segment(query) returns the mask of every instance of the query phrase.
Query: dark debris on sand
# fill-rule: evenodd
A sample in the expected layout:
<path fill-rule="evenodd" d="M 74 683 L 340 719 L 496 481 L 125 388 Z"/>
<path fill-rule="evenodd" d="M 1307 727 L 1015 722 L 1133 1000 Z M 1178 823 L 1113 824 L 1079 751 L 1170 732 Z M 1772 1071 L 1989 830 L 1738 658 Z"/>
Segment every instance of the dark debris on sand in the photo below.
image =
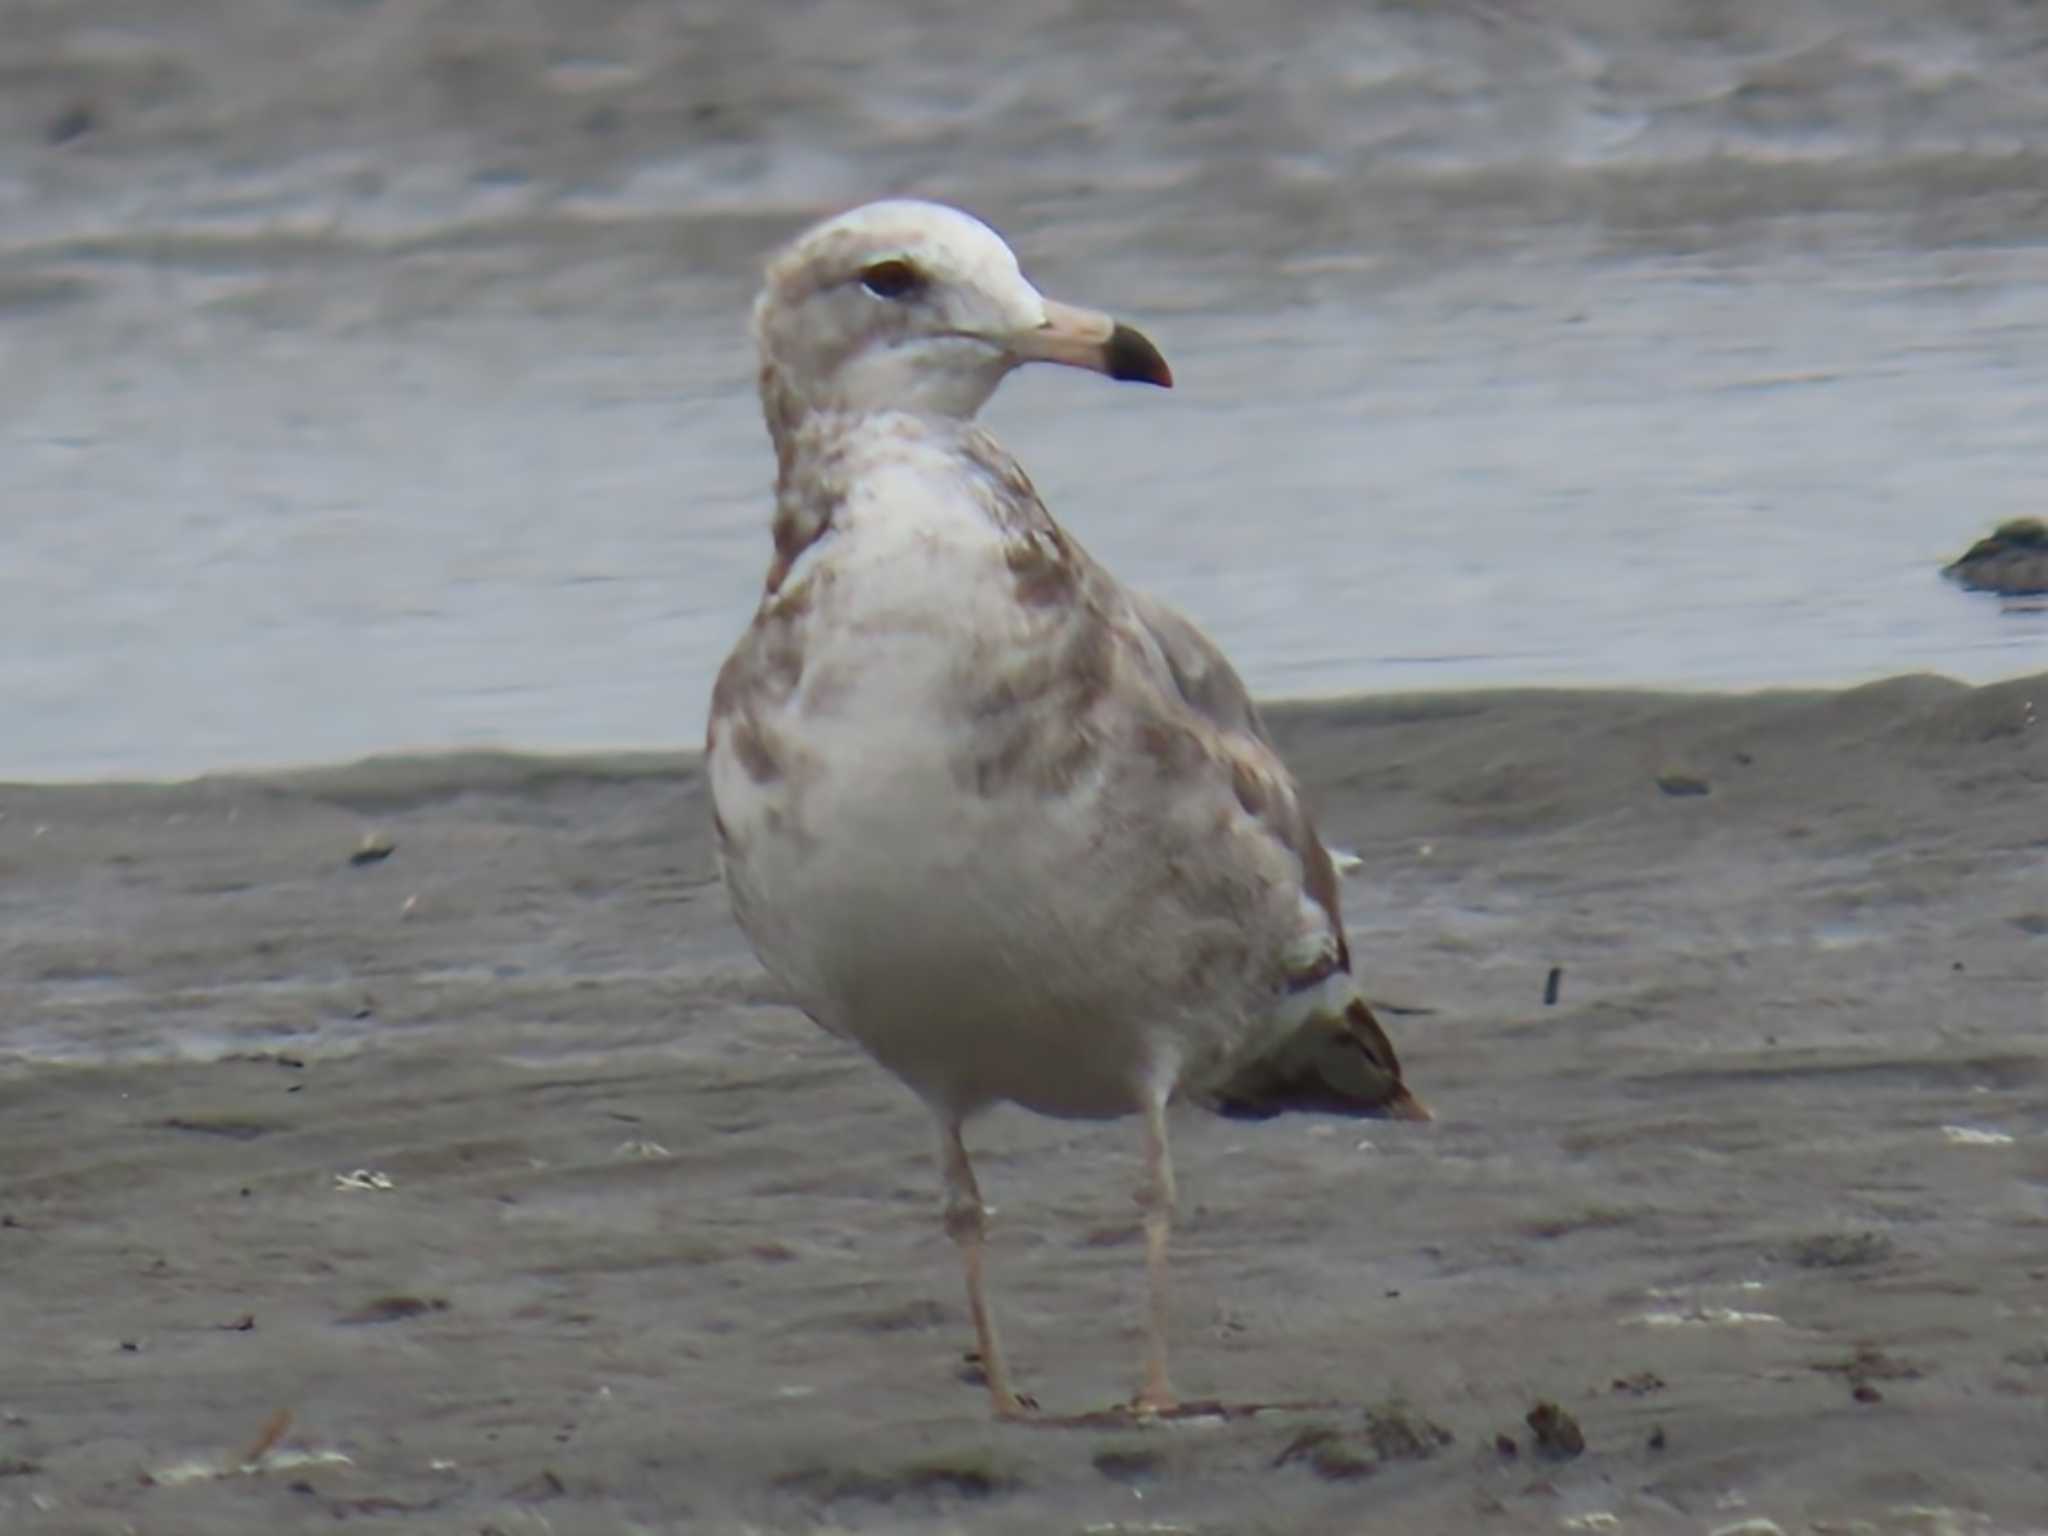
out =
<path fill-rule="evenodd" d="M 1387 1405 L 1364 1413 L 1360 1422 L 1347 1428 L 1321 1422 L 1298 1429 L 1271 1463 L 1275 1468 L 1302 1463 L 1326 1481 L 1347 1481 L 1368 1476 L 1391 1462 L 1427 1460 L 1455 1442 L 1451 1431 L 1401 1405 Z"/>
<path fill-rule="evenodd" d="M 1524 1418 L 1534 1437 L 1536 1453 L 1551 1460 L 1567 1460 L 1579 1456 L 1587 1448 L 1584 1433 L 1575 1417 L 1555 1401 L 1544 1400 L 1531 1408 Z"/>
<path fill-rule="evenodd" d="M 1023 1472 L 992 1450 L 965 1448 L 892 1463 L 886 1459 L 805 1466 L 777 1478 L 776 1488 L 821 1508 L 850 1503 L 885 1505 L 950 1499 L 973 1502 L 1011 1493 L 1024 1486 Z"/>
<path fill-rule="evenodd" d="M 1812 1362 L 1811 1368 L 1817 1372 L 1841 1376 L 1848 1383 L 1853 1400 L 1866 1403 L 1883 1401 L 1883 1393 L 1873 1384 L 1878 1381 L 1899 1381 L 1919 1379 L 1924 1373 L 1921 1367 L 1893 1356 L 1867 1341 L 1858 1345 L 1847 1359 Z"/>

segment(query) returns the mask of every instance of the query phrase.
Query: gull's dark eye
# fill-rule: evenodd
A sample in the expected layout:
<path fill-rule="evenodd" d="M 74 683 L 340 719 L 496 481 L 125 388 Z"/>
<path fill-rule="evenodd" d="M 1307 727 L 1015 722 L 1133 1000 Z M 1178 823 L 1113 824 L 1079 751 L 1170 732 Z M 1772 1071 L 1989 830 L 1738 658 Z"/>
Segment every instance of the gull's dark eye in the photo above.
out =
<path fill-rule="evenodd" d="M 901 299 L 909 296 L 922 287 L 924 280 L 920 273 L 907 260 L 889 259 L 872 264 L 861 271 L 861 283 L 870 293 L 885 299 Z"/>

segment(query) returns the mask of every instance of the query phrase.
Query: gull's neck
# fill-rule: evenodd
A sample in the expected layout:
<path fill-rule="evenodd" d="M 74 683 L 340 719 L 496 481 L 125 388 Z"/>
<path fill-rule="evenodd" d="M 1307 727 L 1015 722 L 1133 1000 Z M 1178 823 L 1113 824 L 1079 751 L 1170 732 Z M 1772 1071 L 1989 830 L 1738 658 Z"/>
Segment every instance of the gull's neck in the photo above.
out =
<path fill-rule="evenodd" d="M 775 450 L 777 465 L 774 535 L 776 554 L 766 581 L 769 594 L 776 593 L 801 554 L 830 530 L 833 513 L 847 492 L 849 446 L 877 427 L 893 435 L 916 435 L 921 427 L 940 433 L 966 431 L 1010 366 L 1002 359 L 976 367 L 931 367 L 928 354 L 921 369 L 908 355 L 886 353 L 870 364 L 834 370 L 823 387 L 799 387 L 788 366 L 764 355 L 758 383 L 764 419 Z"/>
<path fill-rule="evenodd" d="M 875 441 L 881 433 L 900 439 L 920 437 L 924 431 L 968 427 L 964 420 L 907 409 L 800 406 L 793 396 L 772 394 L 764 380 L 763 404 L 776 454 L 775 510 L 772 528 L 775 552 L 765 583 L 768 595 L 777 593 L 801 554 L 831 530 L 836 512 L 848 494 L 856 470 L 857 444 L 864 438 Z"/>
<path fill-rule="evenodd" d="M 760 372 L 759 389 L 765 422 L 777 452 L 778 464 L 787 469 L 794 444 L 809 421 L 824 416 L 846 425 L 864 418 L 904 414 L 965 426 L 971 423 L 1012 366 L 1008 359 L 994 353 L 902 349 L 858 356 L 830 372 L 822 381 L 808 380 L 801 387 L 785 362 L 765 356 Z"/>

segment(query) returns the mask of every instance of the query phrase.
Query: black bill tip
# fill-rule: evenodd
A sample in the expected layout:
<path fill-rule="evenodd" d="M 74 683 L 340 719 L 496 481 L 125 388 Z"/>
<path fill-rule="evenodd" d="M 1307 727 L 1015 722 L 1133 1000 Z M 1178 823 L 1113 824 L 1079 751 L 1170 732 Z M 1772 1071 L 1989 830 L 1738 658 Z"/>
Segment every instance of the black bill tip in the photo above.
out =
<path fill-rule="evenodd" d="M 1172 374 L 1164 358 L 1151 340 L 1134 328 L 1118 322 L 1107 344 L 1105 352 L 1108 376 L 1118 381 L 1141 382 L 1164 388 L 1172 388 Z"/>

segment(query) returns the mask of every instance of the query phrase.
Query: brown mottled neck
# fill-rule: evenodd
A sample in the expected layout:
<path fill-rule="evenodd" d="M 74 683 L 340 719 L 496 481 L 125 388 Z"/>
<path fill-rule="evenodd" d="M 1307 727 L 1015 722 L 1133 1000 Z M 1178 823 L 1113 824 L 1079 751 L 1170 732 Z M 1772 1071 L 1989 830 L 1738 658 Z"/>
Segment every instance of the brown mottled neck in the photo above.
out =
<path fill-rule="evenodd" d="M 780 385 L 773 368 L 763 368 L 762 403 L 778 460 L 772 532 L 775 554 L 766 577 L 765 590 L 770 597 L 779 591 L 800 556 L 831 530 L 835 515 L 845 499 L 850 485 L 849 448 L 865 412 L 810 408 Z"/>
<path fill-rule="evenodd" d="M 775 362 L 764 359 L 759 370 L 758 387 L 765 422 L 777 455 L 778 465 L 778 486 L 788 477 L 794 434 L 808 412 L 800 393 L 789 383 L 783 369 Z"/>
<path fill-rule="evenodd" d="M 802 554 L 832 530 L 834 517 L 848 495 L 859 445 L 882 433 L 894 444 L 939 440 L 948 443 L 976 473 L 968 482 L 992 521 L 1016 534 L 1051 528 L 1051 522 L 1028 479 L 1012 457 L 966 415 L 931 408 L 921 401 L 877 407 L 836 402 L 827 405 L 795 389 L 775 362 L 764 362 L 759 382 L 763 413 L 777 455 L 776 505 L 772 529 L 775 552 L 764 586 L 769 597 L 778 593 Z"/>

